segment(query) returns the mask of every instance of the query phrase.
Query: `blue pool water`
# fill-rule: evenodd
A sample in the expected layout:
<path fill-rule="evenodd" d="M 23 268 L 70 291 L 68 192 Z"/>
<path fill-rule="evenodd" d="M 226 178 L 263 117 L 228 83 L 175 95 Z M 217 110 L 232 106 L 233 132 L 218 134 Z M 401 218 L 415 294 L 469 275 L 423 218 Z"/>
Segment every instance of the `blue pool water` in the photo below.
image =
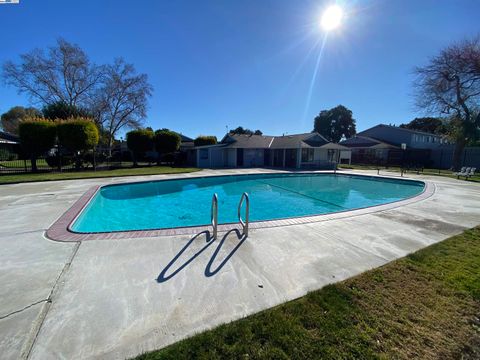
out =
<path fill-rule="evenodd" d="M 417 195 L 423 191 L 425 185 L 419 181 L 396 180 L 359 176 L 324 174 L 262 174 L 255 175 L 225 176 L 124 184 L 105 186 L 99 190 L 71 227 L 74 232 L 102 232 L 157 229 L 204 225 L 210 223 L 211 198 L 214 193 L 218 193 L 218 209 L 219 223 L 237 222 L 237 207 L 242 193 L 247 191 L 250 196 L 250 221 L 259 221 L 331 213 L 393 202 Z"/>

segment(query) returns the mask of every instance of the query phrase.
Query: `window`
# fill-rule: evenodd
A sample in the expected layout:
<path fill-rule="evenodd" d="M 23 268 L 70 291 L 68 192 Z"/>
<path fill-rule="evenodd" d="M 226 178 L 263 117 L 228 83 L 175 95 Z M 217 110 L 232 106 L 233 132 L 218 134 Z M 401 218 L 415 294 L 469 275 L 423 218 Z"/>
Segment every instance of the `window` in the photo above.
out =
<path fill-rule="evenodd" d="M 209 153 L 208 149 L 201 149 L 200 152 L 200 159 L 203 160 L 207 160 L 209 157 Z"/>
<path fill-rule="evenodd" d="M 314 149 L 306 148 L 308 149 L 302 149 L 302 159 L 301 157 L 302 162 L 313 162 L 314 158 Z"/>

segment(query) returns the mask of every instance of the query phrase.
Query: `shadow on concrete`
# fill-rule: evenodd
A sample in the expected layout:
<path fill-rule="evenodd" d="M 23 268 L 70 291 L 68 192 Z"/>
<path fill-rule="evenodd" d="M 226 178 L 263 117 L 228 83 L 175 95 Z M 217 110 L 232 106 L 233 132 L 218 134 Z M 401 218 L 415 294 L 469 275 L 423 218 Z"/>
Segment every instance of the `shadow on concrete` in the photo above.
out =
<path fill-rule="evenodd" d="M 211 258 L 208 263 L 205 270 L 205 276 L 210 277 L 214 275 L 219 272 L 228 261 L 234 254 L 247 238 L 241 234 L 238 229 L 234 229 L 229 231 L 223 236 Z M 219 265 L 214 268 L 213 265 L 223 246 L 230 233 L 235 233 L 238 241 L 237 245 L 229 252 L 227 254 L 219 264 Z"/>
<path fill-rule="evenodd" d="M 161 272 L 157 278 L 157 283 L 162 283 L 168 281 L 176 275 L 192 262 L 196 258 L 215 242 L 211 236 L 209 231 L 203 231 L 189 240 Z M 218 273 L 243 243 L 246 238 L 236 228 L 225 233 L 211 257 L 207 265 L 204 273 L 206 277 L 210 277 Z M 214 263 L 223 247 L 226 240 L 232 232 L 236 235 L 238 242 L 232 250 L 222 257 L 224 259 L 213 269 Z M 205 244 L 197 251 L 193 255 L 187 256 L 187 260 L 179 261 L 182 256 L 191 246 L 196 240 L 204 236 L 205 236 Z M 177 262 L 181 263 L 175 266 Z M 172 270 L 173 267 L 176 270 Z"/>
<path fill-rule="evenodd" d="M 162 271 L 157 278 L 157 282 L 161 283 L 166 281 L 172 278 L 177 274 L 189 264 L 204 251 L 210 246 L 214 243 L 209 231 L 204 231 L 192 237 L 187 243 L 178 253 L 167 265 Z M 191 256 L 168 275 L 167 274 L 172 267 L 187 249 L 191 246 L 194 241 L 202 236 L 204 234 L 206 244 L 192 256 Z"/>

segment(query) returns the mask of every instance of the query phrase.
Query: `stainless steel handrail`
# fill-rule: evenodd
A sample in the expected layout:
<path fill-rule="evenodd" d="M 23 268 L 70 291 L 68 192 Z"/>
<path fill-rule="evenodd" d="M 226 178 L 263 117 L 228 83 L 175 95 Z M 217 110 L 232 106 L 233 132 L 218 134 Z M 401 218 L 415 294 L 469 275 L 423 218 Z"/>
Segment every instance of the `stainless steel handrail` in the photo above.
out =
<path fill-rule="evenodd" d="M 213 228 L 213 237 L 214 241 L 217 237 L 218 219 L 218 197 L 216 193 L 215 192 L 212 198 L 211 211 L 211 224 Z"/>
<path fill-rule="evenodd" d="M 248 193 L 244 192 L 241 197 L 238 207 L 238 217 L 239 221 L 242 226 L 245 237 L 248 237 L 249 223 L 249 210 L 250 206 L 249 197 Z M 243 203 L 244 199 L 246 202 L 246 206 L 245 223 L 243 220 L 241 216 L 241 210 Z"/>

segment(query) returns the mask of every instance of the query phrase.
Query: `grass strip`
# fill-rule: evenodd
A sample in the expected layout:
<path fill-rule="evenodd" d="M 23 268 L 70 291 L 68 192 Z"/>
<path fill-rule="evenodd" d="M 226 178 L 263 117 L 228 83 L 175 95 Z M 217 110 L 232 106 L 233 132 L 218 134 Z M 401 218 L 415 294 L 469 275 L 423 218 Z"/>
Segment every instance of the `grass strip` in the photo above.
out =
<path fill-rule="evenodd" d="M 65 180 L 94 178 L 117 177 L 128 176 L 147 175 L 170 174 L 185 173 L 198 171 L 201 169 L 195 168 L 174 167 L 164 166 L 151 166 L 153 167 L 126 168 L 111 170 L 89 171 L 54 173 L 26 173 L 16 174 L 0 175 L 0 184 L 5 184 L 31 182 L 46 181 Z"/>

